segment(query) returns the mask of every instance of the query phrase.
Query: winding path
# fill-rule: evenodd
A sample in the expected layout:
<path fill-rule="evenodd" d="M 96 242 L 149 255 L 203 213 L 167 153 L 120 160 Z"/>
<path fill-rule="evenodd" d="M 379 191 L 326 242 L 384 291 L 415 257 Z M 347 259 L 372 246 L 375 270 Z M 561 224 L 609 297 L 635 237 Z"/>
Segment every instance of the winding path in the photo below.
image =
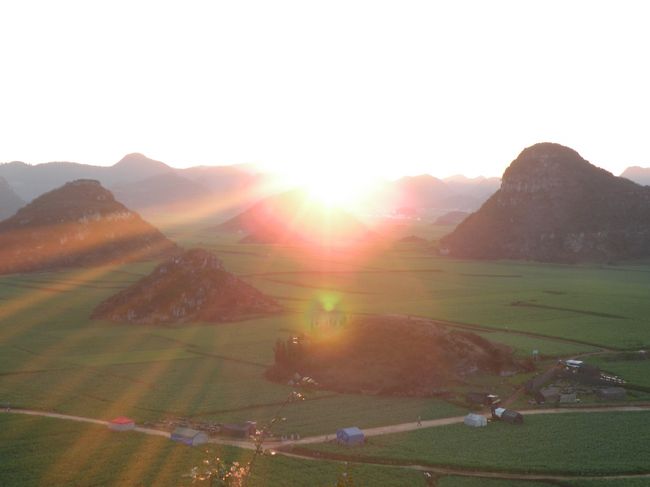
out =
<path fill-rule="evenodd" d="M 509 480 L 548 481 L 611 479 L 642 478 L 650 478 L 650 472 L 635 474 L 623 474 L 599 476 L 590 476 L 517 473 L 460 469 L 445 467 L 413 464 L 406 462 L 381 462 L 370 459 L 366 461 L 360 458 L 348 459 L 341 455 L 329 455 L 319 452 L 300 451 L 300 446 L 323 442 L 335 438 L 335 434 L 306 437 L 302 439 L 279 442 L 269 441 L 265 443 L 265 447 L 276 450 L 278 454 L 294 458 L 309 460 L 349 461 L 350 463 L 379 465 L 405 468 L 425 472 L 432 472 L 436 474 Z M 423 420 L 420 424 L 413 422 L 363 429 L 366 436 L 374 436 L 411 431 L 427 428 L 462 423 L 465 416 L 457 416 L 430 420 Z M 581 413 L 616 412 L 631 412 L 650 411 L 650 404 L 641 404 L 634 406 L 617 406 L 583 407 L 521 410 L 527 415 Z M 26 409 L 7 409 L 3 408 L 0 413 L 29 415 L 82 422 L 108 426 L 109 421 L 86 417 Z M 255 445 L 249 441 L 239 441 L 216 438 L 210 438 L 209 443 L 239 447 L 244 449 L 255 450 Z M 169 438 L 170 432 L 151 428 L 136 427 L 135 431 L 144 434 Z M 290 450 L 295 447 L 299 447 L 297 453 Z"/>

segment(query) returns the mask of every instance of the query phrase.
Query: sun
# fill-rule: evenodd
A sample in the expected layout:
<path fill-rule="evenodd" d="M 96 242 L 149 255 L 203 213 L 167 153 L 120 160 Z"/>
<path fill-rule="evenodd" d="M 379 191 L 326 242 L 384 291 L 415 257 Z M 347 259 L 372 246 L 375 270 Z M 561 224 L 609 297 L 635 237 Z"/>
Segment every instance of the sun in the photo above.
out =
<path fill-rule="evenodd" d="M 298 172 L 293 172 L 285 177 L 291 185 L 305 191 L 311 201 L 327 207 L 333 207 L 351 210 L 359 209 L 371 196 L 376 186 L 376 182 L 371 177 L 360 173 L 326 170 Z"/>
<path fill-rule="evenodd" d="M 354 206 L 359 200 L 364 189 L 357 182 L 333 177 L 321 176 L 320 177 L 306 180 L 301 183 L 302 188 L 309 194 L 310 198 L 319 202 L 327 206 L 334 206 L 341 207 Z"/>

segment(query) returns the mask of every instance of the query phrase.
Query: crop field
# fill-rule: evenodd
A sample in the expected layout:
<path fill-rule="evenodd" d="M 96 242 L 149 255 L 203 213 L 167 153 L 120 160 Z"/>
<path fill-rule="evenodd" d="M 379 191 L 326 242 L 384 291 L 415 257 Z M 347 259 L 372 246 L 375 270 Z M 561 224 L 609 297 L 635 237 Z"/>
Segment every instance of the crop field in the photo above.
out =
<path fill-rule="evenodd" d="M 5 293 L 6 299 L 13 301 L 24 299 L 31 304 L 2 320 L 0 354 L 0 404 L 105 418 L 127 413 L 139 421 L 153 421 L 162 417 L 181 416 L 213 421 L 270 420 L 291 391 L 290 387 L 269 382 L 262 375 L 273 359 L 273 346 L 277 338 L 284 338 L 294 330 L 301 330 L 303 317 L 297 313 L 237 323 L 220 325 L 194 324 L 175 327 L 155 327 L 124 325 L 89 320 L 88 316 L 95 305 L 121 285 L 128 284 L 153 267 L 152 262 L 135 267 L 108 270 L 88 285 L 74 272 L 5 277 L 1 280 L 16 294 Z M 460 414 L 461 410 L 440 400 L 405 398 L 371 398 L 359 395 L 343 395 L 324 391 L 310 394 L 305 402 L 288 405 L 284 413 L 292 419 L 277 428 L 278 433 L 316 434 L 333 432 L 342 424 L 355 424 L 366 427 L 395 422 L 413 421 L 416 417 L 431 418 Z M 31 284 L 27 295 L 16 293 L 17 285 L 29 280 Z"/>
<path fill-rule="evenodd" d="M 47 485 L 54 487 L 104 485 L 166 485 L 179 487 L 192 485 L 188 474 L 192 467 L 199 466 L 205 459 L 219 457 L 225 460 L 244 462 L 250 457 L 250 452 L 228 447 L 209 446 L 209 455 L 203 448 L 190 448 L 173 443 L 166 439 L 133 433 L 114 433 L 102 426 L 0 413 L 0 477 L 6 485 L 34 486 Z M 281 486 L 309 485 L 316 487 L 334 487 L 337 477 L 346 469 L 341 463 L 326 461 L 312 461 L 277 456 L 259 458 L 250 487 L 274 485 Z M 359 464 L 352 464 L 346 468 L 358 487 L 386 486 L 391 487 L 425 486 L 422 473 L 400 468 Z M 546 487 L 559 485 L 540 481 L 508 480 L 450 476 L 439 476 L 437 486 L 442 487 Z M 563 485 L 574 487 L 640 487 L 646 485 L 647 479 L 566 481 Z"/>
<path fill-rule="evenodd" d="M 122 433 L 111 432 L 102 426 L 81 424 L 46 418 L 34 418 L 0 413 L 0 479 L 4 485 L 67 487 L 71 485 L 82 486 L 136 486 L 191 486 L 191 479 L 187 476 L 193 467 L 202 465 L 203 460 L 218 457 L 228 461 L 246 462 L 253 453 L 235 448 L 210 446 L 210 455 L 203 448 L 193 448 L 171 442 L 167 439 L 130 432 Z M 257 487 L 272 485 L 285 486 L 307 485 L 333 487 L 344 468 L 340 463 L 307 461 L 278 456 L 259 458 L 248 486 Z M 422 473 L 401 469 L 376 466 L 356 465 L 350 468 L 350 472 L 361 486 L 385 485 L 391 487 L 404 487 L 422 485 Z"/>
<path fill-rule="evenodd" d="M 363 447 L 347 448 L 328 443 L 309 447 L 322 452 L 344 453 L 352 456 L 396 459 L 426 465 L 435 465 L 499 471 L 559 473 L 577 475 L 601 475 L 605 474 L 647 472 L 650 447 L 646 439 L 650 433 L 650 412 L 643 412 L 571 414 L 526 416 L 524 425 L 516 426 L 498 422 L 489 424 L 487 428 L 470 428 L 462 424 L 453 425 L 369 438 Z"/>
<path fill-rule="evenodd" d="M 622 478 L 620 479 L 606 479 L 586 480 L 582 480 L 567 482 L 566 485 L 572 487 L 646 487 L 648 484 L 648 478 Z"/>
<path fill-rule="evenodd" d="M 599 355 L 589 359 L 590 363 L 598 366 L 603 370 L 625 378 L 628 383 L 645 387 L 650 388 L 650 360 L 625 360 L 617 359 L 615 355 Z"/>
<path fill-rule="evenodd" d="M 530 357 L 533 350 L 537 350 L 541 356 L 548 357 L 564 357 L 598 351 L 599 347 L 585 345 L 578 343 L 559 340 L 555 340 L 551 338 L 540 338 L 518 334 L 494 331 L 488 332 L 478 332 L 478 334 L 491 341 L 503 344 L 513 349 L 517 356 L 524 357 Z"/>
<path fill-rule="evenodd" d="M 569 480 L 565 480 L 560 483 L 556 481 L 555 482 L 494 479 L 446 476 L 438 481 L 438 487 L 559 487 L 647 487 L 647 478 L 642 478 L 586 480 L 577 481 Z"/>
<path fill-rule="evenodd" d="M 341 261 L 336 261 L 336 270 L 324 272 L 315 267 L 301 271 L 268 271 L 246 275 L 249 282 L 270 294 L 285 298 L 287 305 L 298 309 L 320 292 L 338 294 L 349 310 L 357 312 L 397 313 L 418 315 L 505 330 L 513 330 L 569 339 L 589 345 L 639 349 L 650 342 L 650 335 L 645 319 L 647 311 L 645 296 L 650 280 L 648 265 L 640 265 L 635 269 L 615 270 L 607 268 L 558 266 L 537 264 L 465 262 L 420 255 L 398 255 L 390 253 L 375 256 L 356 269 L 345 270 Z"/>
<path fill-rule="evenodd" d="M 573 340 L 588 345 L 635 349 L 650 343 L 650 332 L 645 324 L 647 307 L 645 297 L 650 281 L 650 262 L 640 262 L 617 265 L 563 265 L 504 261 L 496 262 L 465 261 L 438 257 L 431 246 L 416 244 L 399 244 L 379 243 L 359 252 L 333 250 L 326 255 L 318 255 L 290 247 L 235 243 L 238 236 L 200 232 L 202 245 L 219 253 L 228 268 L 264 291 L 280 298 L 287 307 L 300 312 L 324 294 L 334 294 L 347 310 L 362 312 L 405 313 L 511 331 L 515 330 Z M 421 224 L 412 233 L 405 227 L 391 234 L 391 238 L 412 234 L 429 237 L 438 235 L 421 231 Z"/>
<path fill-rule="evenodd" d="M 230 271 L 277 299 L 288 309 L 281 315 L 226 324 L 188 323 L 171 326 L 140 326 L 89 320 L 91 312 L 98 303 L 150 272 L 157 262 L 146 262 L 132 265 L 6 276 L 0 276 L 0 404 L 107 419 L 126 414 L 141 422 L 177 417 L 218 422 L 271 419 L 292 389 L 288 385 L 272 383 L 264 378 L 265 368 L 272 363 L 275 340 L 308 330 L 310 310 L 325 303 L 350 313 L 388 313 L 421 316 L 449 322 L 449 326 L 470 327 L 490 340 L 508 345 L 522 358 L 536 349 L 549 361 L 608 348 L 637 349 L 650 345 L 646 298 L 650 282 L 650 264 L 642 262 L 623 266 L 569 266 L 508 262 L 469 262 L 438 257 L 427 244 L 377 244 L 363 252 L 332 251 L 325 255 L 287 247 L 236 243 L 236 236 L 192 228 L 177 234 L 181 244 L 199 245 L 215 251 Z M 288 420 L 277 427 L 277 434 L 331 434 L 341 426 L 370 427 L 461 415 L 467 410 L 436 398 L 381 397 L 318 391 L 307 394 L 307 401 L 290 404 L 281 411 Z M 601 362 L 596 354 L 592 361 L 638 385 L 648 385 L 647 362 Z M 383 445 L 382 453 L 401 456 L 434 455 L 427 438 Z M 494 378 L 485 383 L 505 396 L 526 377 Z M 394 235 L 419 235 L 432 239 L 438 230 L 419 226 L 413 232 L 401 227 Z M 542 446 L 536 453 L 553 469 L 563 470 L 560 454 L 555 465 L 553 452 L 542 453 Z M 500 431 L 496 424 L 493 441 L 517 442 L 510 430 Z M 585 429 L 601 422 L 593 415 L 584 415 Z M 552 437 L 540 436 L 539 445 L 555 445 Z M 534 417 L 525 427 L 535 428 L 541 417 Z M 623 451 L 644 449 L 631 444 L 622 445 Z M 448 428 L 436 428 L 431 435 L 447 434 Z M 464 485 L 478 485 L 474 479 L 463 479 Z M 560 430 L 549 424 L 549 430 L 560 436 Z M 440 485 L 452 485 L 449 479 L 440 479 Z M 615 467 L 604 461 L 602 471 Z M 623 460 L 621 469 L 635 467 Z M 511 487 L 517 483 L 493 484 Z"/>

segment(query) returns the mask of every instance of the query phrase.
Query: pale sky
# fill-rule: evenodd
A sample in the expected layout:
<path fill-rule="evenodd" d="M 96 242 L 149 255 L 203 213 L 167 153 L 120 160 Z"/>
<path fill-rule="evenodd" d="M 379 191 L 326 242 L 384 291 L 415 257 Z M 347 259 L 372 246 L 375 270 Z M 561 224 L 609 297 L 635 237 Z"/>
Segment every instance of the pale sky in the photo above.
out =
<path fill-rule="evenodd" d="M 62 160 L 110 165 L 129 152 L 140 152 L 178 167 L 201 164 L 255 163 L 279 171 L 352 171 L 390 177 L 427 172 L 441 177 L 460 174 L 498 176 L 523 148 L 539 141 L 559 142 L 577 150 L 586 159 L 617 174 L 630 165 L 650 165 L 650 28 L 650 3 L 641 1 L 391 1 L 153 1 L 50 1 L 2 0 L 0 8 L 0 160 L 35 163 Z"/>

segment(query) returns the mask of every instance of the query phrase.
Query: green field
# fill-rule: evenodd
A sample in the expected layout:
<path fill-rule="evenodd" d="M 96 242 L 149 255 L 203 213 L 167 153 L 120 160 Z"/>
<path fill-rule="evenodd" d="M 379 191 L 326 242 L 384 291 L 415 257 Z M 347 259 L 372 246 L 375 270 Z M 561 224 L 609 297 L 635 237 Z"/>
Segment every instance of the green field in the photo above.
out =
<path fill-rule="evenodd" d="M 569 266 L 514 262 L 470 262 L 437 257 L 428 245 L 379 244 L 363 252 L 334 251 L 317 255 L 295 248 L 264 245 L 238 244 L 232 235 L 218 235 L 200 228 L 186 228 L 174 235 L 183 245 L 201 245 L 216 252 L 229 270 L 280 301 L 288 309 L 283 315 L 225 324 L 188 323 L 172 326 L 138 326 L 89 320 L 95 305 L 154 269 L 156 261 L 132 265 L 0 277 L 0 404 L 108 419 L 118 415 L 129 415 L 141 422 L 181 416 L 206 421 L 226 422 L 247 420 L 268 421 L 291 391 L 291 387 L 266 381 L 264 369 L 273 361 L 273 344 L 279 338 L 309 330 L 309 310 L 326 301 L 347 312 L 405 314 L 449 321 L 449 326 L 471 327 L 488 339 L 511 347 L 518 356 L 527 357 L 536 348 L 549 364 L 557 358 L 573 356 L 606 348 L 637 349 L 650 345 L 646 294 L 650 284 L 650 264 L 643 262 L 618 266 Z M 466 409 L 435 398 L 378 397 L 320 391 L 309 394 L 306 401 L 289 405 L 281 413 L 289 419 L 277 428 L 277 434 L 331 434 L 341 426 L 369 427 L 465 414 Z M 619 374 L 631 382 L 648 386 L 647 362 L 598 362 L 601 368 Z M 503 395 L 510 394 L 526 376 L 508 378 L 477 378 Z M 438 230 L 419 226 L 412 232 L 400 227 L 394 236 L 415 234 L 433 238 Z M 480 387 L 476 382 L 458 390 Z"/>
<path fill-rule="evenodd" d="M 0 417 L 0 477 L 5 485 L 24 487 L 46 485 L 54 487 L 104 485 L 172 485 L 181 487 L 192 485 L 188 475 L 192 467 L 201 465 L 204 460 L 219 457 L 225 460 L 246 462 L 252 453 L 235 448 L 210 446 L 208 455 L 204 448 L 189 448 L 161 438 L 132 433 L 116 433 L 108 431 L 105 427 L 52 419 L 28 417 L 3 413 Z M 277 456 L 259 458 L 250 483 L 250 487 L 275 486 L 298 487 L 333 487 L 341 474 L 346 470 L 357 486 L 415 487 L 425 485 L 422 473 L 401 468 L 358 464 L 350 464 L 347 468 L 337 462 L 303 460 Z M 647 485 L 647 479 L 588 480 L 565 481 L 561 484 L 537 481 L 490 479 L 439 475 L 438 487 L 544 487 L 562 485 L 569 487 L 639 487 Z"/>
<path fill-rule="evenodd" d="M 424 429 L 406 433 L 369 437 L 364 447 L 348 448 L 329 443 L 311 446 L 309 450 L 348 455 L 352 458 L 392 459 L 416 464 L 445 466 L 493 471 L 507 471 L 527 473 L 539 472 L 578 475 L 597 475 L 647 472 L 650 449 L 647 439 L 650 434 L 650 411 L 636 412 L 610 412 L 581 414 L 539 415 L 527 416 L 523 425 L 515 426 L 499 422 L 491 423 L 485 428 L 470 428 L 462 424 Z"/>
<path fill-rule="evenodd" d="M 44 418 L 35 418 L 1 414 L 0 422 L 0 484 L 10 486 L 36 486 L 65 487 L 73 485 L 78 487 L 103 486 L 193 486 L 188 475 L 193 466 L 201 466 L 203 460 L 218 457 L 228 461 L 248 462 L 253 452 L 230 447 L 209 446 L 209 455 L 204 448 L 191 448 L 165 439 L 131 432 L 121 433 L 111 432 L 105 427 Z M 282 456 L 262 457 L 257 461 L 249 487 L 272 486 L 334 486 L 339 476 L 345 469 L 341 463 L 291 459 Z M 423 485 L 422 473 L 400 469 L 377 466 L 354 465 L 348 470 L 359 485 L 371 487 L 377 485 L 399 487 Z"/>
<path fill-rule="evenodd" d="M 2 322 L 0 366 L 0 404 L 103 418 L 127 414 L 139 421 L 150 421 L 171 416 L 192 416 L 198 419 L 224 422 L 250 420 L 267 421 L 273 417 L 278 407 L 291 391 L 289 387 L 268 382 L 262 375 L 273 359 L 272 347 L 276 339 L 301 328 L 303 317 L 298 313 L 230 324 L 194 324 L 176 327 L 143 327 L 91 321 L 87 318 L 96 303 L 113 292 L 117 282 L 128 283 L 151 268 L 153 264 L 144 264 L 126 274 L 123 269 L 113 269 L 93 280 L 93 284 L 80 284 L 78 273 L 70 272 L 1 278 L 0 282 L 13 283 L 12 291 L 27 280 L 31 283 L 29 296 L 15 294 L 11 298 L 17 301 L 23 296 L 30 304 Z M 433 418 L 461 413 L 459 409 L 436 399 L 380 398 L 319 392 L 309 395 L 307 401 L 289 406 L 285 412 L 292 420 L 278 427 L 278 433 L 316 434 L 333 432 L 342 424 L 355 424 L 366 427 L 414 420 L 418 416 Z"/>
<path fill-rule="evenodd" d="M 648 484 L 648 478 L 639 478 L 603 480 L 582 480 L 576 481 L 572 480 L 557 482 L 529 481 L 503 480 L 463 477 L 456 477 L 448 476 L 439 481 L 439 487 L 545 487 L 612 487 L 646 487 Z"/>
<path fill-rule="evenodd" d="M 117 433 L 108 431 L 105 427 L 44 418 L 38 418 L 9 414 L 0 414 L 0 477 L 5 485 L 62 487 L 72 485 L 80 487 L 130 485 L 192 486 L 188 475 L 192 467 L 201 465 L 204 460 L 219 457 L 228 461 L 246 462 L 252 453 L 234 448 L 210 446 L 208 455 L 204 448 L 189 448 L 161 438 L 132 433 Z M 300 486 L 333 487 L 341 474 L 346 470 L 358 487 L 371 487 L 375 486 L 402 487 L 425 486 L 422 473 L 401 468 L 358 464 L 350 464 L 347 468 L 339 462 L 303 460 L 277 456 L 260 458 L 250 482 L 250 487 L 275 486 Z M 437 487 L 542 487 L 559 485 L 542 481 L 507 480 L 439 475 Z M 620 479 L 616 480 L 597 480 L 567 481 L 561 485 L 576 487 L 639 487 L 647 485 L 647 479 Z"/>
<path fill-rule="evenodd" d="M 589 362 L 600 367 L 603 370 L 625 378 L 628 383 L 645 387 L 650 389 L 650 360 L 626 360 L 620 359 L 618 354 L 605 354 L 595 356 L 590 358 Z"/>

